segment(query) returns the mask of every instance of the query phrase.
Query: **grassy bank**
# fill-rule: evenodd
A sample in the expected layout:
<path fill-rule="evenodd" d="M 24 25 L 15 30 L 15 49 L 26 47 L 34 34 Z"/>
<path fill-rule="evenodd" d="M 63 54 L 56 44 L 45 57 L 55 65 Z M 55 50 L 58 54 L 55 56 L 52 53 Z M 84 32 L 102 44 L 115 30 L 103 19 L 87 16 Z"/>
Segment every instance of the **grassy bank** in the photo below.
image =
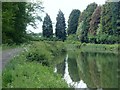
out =
<path fill-rule="evenodd" d="M 80 48 L 81 51 L 84 52 L 93 52 L 106 53 L 114 53 L 118 54 L 119 50 L 120 46 L 119 48 L 119 44 L 110 44 L 112 45 L 108 44 L 89 44 L 91 43 L 87 44 L 83 43 Z"/>
<path fill-rule="evenodd" d="M 66 55 L 66 52 L 70 50 L 74 51 L 75 50 L 79 52 L 91 52 L 110 53 L 118 53 L 119 48 L 117 44 L 112 45 L 102 44 L 89 44 L 77 42 L 70 43 L 70 42 L 52 41 L 40 41 L 38 42 L 33 42 L 25 47 L 28 47 L 26 48 L 25 48 L 23 53 L 22 53 L 18 56 L 12 59 L 6 67 L 7 68 L 4 68 L 2 76 L 3 76 L 3 81 L 2 85 L 4 89 L 4 87 L 11 88 L 67 88 L 67 85 L 65 81 L 61 79 L 62 77 L 62 76 L 58 74 L 53 72 L 54 68 L 55 65 L 61 62 L 63 62 L 56 58 L 63 56 L 61 55 Z M 62 60 L 64 60 L 63 58 Z"/>
<path fill-rule="evenodd" d="M 77 43 L 79 42 L 76 42 L 72 43 L 66 43 L 66 46 L 67 50 L 76 50 L 82 52 L 92 52 L 105 53 L 114 53 L 118 54 L 120 50 L 120 44 L 99 44 L 85 43 L 79 43 L 81 42 Z"/>
<path fill-rule="evenodd" d="M 34 42 L 26 48 L 25 51 L 18 56 L 12 59 L 8 65 L 4 68 L 2 76 L 3 76 L 3 81 L 2 85 L 4 89 L 5 87 L 10 88 L 67 88 L 67 84 L 66 83 L 61 77 L 62 76 L 58 74 L 53 72 L 54 69 L 53 68 L 54 64 L 55 63 L 58 61 L 55 61 L 54 58 L 57 55 L 65 52 L 65 50 L 62 42 Z M 53 60 L 54 62 L 53 64 Z"/>

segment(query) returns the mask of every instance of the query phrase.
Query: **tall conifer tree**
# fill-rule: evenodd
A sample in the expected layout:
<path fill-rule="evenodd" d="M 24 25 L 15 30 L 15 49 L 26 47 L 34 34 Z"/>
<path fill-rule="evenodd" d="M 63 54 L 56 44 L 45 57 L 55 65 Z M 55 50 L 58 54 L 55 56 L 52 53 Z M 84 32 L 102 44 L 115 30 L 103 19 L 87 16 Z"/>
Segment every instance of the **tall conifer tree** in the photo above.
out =
<path fill-rule="evenodd" d="M 79 18 L 80 14 L 80 11 L 76 9 L 72 10 L 72 12 L 70 14 L 68 22 L 68 27 L 67 31 L 68 35 L 71 34 L 76 34 L 78 23 Z"/>
<path fill-rule="evenodd" d="M 88 32 L 89 30 L 91 17 L 93 13 L 97 6 L 97 4 L 96 3 L 92 3 L 88 5 L 83 14 L 84 14 L 83 24 L 81 34 L 82 34 L 80 38 L 81 40 L 81 42 L 88 42 Z"/>
<path fill-rule="evenodd" d="M 59 39 L 64 41 L 66 38 L 66 25 L 64 15 L 62 11 L 60 9 L 59 12 L 58 12 L 56 20 L 57 20 L 56 24 L 56 28 L 55 31 L 56 29 L 55 34 L 58 39 Z"/>
<path fill-rule="evenodd" d="M 50 17 L 47 13 L 44 19 L 42 28 L 43 30 L 43 36 L 48 38 L 53 37 L 53 31 L 52 22 Z"/>

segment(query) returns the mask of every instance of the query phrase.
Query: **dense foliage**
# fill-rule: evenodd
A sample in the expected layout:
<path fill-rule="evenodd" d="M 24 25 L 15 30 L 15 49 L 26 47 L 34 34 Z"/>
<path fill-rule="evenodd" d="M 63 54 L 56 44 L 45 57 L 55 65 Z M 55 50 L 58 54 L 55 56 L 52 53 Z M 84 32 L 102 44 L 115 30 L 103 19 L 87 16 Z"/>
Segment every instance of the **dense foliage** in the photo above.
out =
<path fill-rule="evenodd" d="M 67 31 L 68 35 L 72 34 L 76 34 L 78 23 L 79 18 L 80 14 L 80 11 L 76 9 L 72 10 L 72 12 L 70 14 L 68 22 L 68 27 Z"/>
<path fill-rule="evenodd" d="M 82 29 L 82 33 L 80 34 L 82 34 L 80 38 L 81 42 L 88 42 L 88 32 L 90 25 L 89 23 L 92 15 L 97 6 L 97 4 L 95 3 L 91 3 L 91 4 L 87 6 L 86 10 L 84 12 L 84 16 Z"/>
<path fill-rule="evenodd" d="M 56 37 L 52 37 L 54 36 L 53 31 L 52 22 L 49 15 L 47 13 L 45 18 L 44 19 L 42 29 L 43 27 L 43 32 L 41 33 L 30 33 L 29 36 L 31 36 L 33 41 L 28 46 L 27 44 L 28 48 L 25 48 L 23 53 L 18 56 L 13 58 L 3 71 L 2 76 L 3 76 L 2 80 L 3 82 L 2 84 L 3 88 L 39 88 L 67 88 L 67 85 L 63 79 L 61 79 L 61 76 L 56 73 L 53 73 L 53 68 L 58 62 L 58 68 L 59 67 L 63 69 L 66 67 L 61 65 L 62 64 L 60 60 L 65 60 L 65 58 L 61 58 L 62 55 L 66 55 L 66 51 L 68 51 L 69 57 L 68 63 L 70 68 L 68 69 L 71 75 L 71 78 L 75 81 L 80 80 L 79 75 L 77 69 L 77 67 L 72 67 L 73 65 L 76 66 L 80 63 L 75 62 L 74 56 L 78 56 L 76 60 L 78 61 L 76 62 L 82 62 L 78 60 L 80 60 L 85 61 L 80 65 L 79 69 L 81 73 L 81 77 L 84 79 L 87 77 L 94 81 L 94 84 L 98 81 L 88 75 L 97 76 L 99 74 L 96 68 L 95 67 L 95 71 L 93 68 L 94 68 L 96 64 L 91 64 L 95 61 L 89 62 L 87 60 L 90 56 L 90 61 L 95 59 L 92 59 L 89 54 L 87 58 L 87 56 L 83 54 L 83 52 L 116 53 L 118 53 L 120 50 L 117 43 L 120 43 L 119 34 L 120 36 L 120 2 L 106 2 L 105 4 L 101 6 L 97 6 L 97 4 L 96 3 L 92 3 L 88 5 L 86 9 L 80 14 L 80 11 L 75 9 L 71 13 L 69 17 L 68 24 L 68 36 L 67 38 L 66 31 L 66 27 L 65 18 L 63 13 L 60 9 L 57 15 L 56 21 L 55 34 Z M 4 2 L 2 6 L 3 10 L 2 11 L 2 37 L 3 43 L 15 43 L 17 44 L 22 43 L 27 41 L 28 35 L 26 32 L 26 28 L 28 24 L 32 25 L 33 27 L 37 26 L 35 24 L 35 19 L 37 19 L 41 20 L 41 18 L 40 17 L 36 17 L 35 12 L 36 14 L 36 9 L 42 11 L 41 3 L 39 4 L 34 4 L 23 2 L 15 2 L 17 3 L 10 2 L 6 3 Z M 98 66 L 100 72 L 105 73 L 103 68 L 101 68 L 102 66 L 106 66 L 106 64 L 102 62 L 101 62 L 97 62 Z M 107 74 L 103 77 L 105 77 L 105 81 L 109 84 L 109 81 L 106 79 L 108 74 Z M 115 66 L 115 71 L 113 67 L 113 69 L 116 73 L 116 67 L 117 61 L 116 63 L 112 65 Z M 88 85 L 93 86 L 89 81 L 85 80 L 88 84 Z M 81 55 L 74 53 L 75 52 L 74 51 L 81 52 Z M 85 72 L 90 68 L 90 72 L 88 71 L 88 74 Z M 94 55 L 98 58 L 101 58 L 96 54 Z M 97 75 L 91 73 L 96 71 Z M 84 71 L 87 75 L 82 75 L 83 73 Z M 99 81 L 103 79 L 97 77 Z M 110 61 L 108 62 L 111 62 L 111 56 L 110 58 L 108 57 Z M 83 64 L 85 63 L 89 64 L 87 66 Z M 70 54 L 69 50 L 73 52 L 73 53 Z M 61 42 L 65 40 L 67 41 L 65 42 Z M 85 69 L 83 71 L 81 67 Z M 73 78 L 74 76 L 79 78 Z M 114 81 L 117 83 L 117 79 Z M 105 82 L 104 84 L 103 86 L 106 86 Z M 88 67 L 88 66 L 92 66 L 93 65 L 93 67 Z M 61 41 L 56 41 L 58 40 L 63 40 Z M 113 80 L 116 76 L 112 78 Z M 91 44 L 91 43 L 95 43 L 96 44 Z M 110 44 L 111 45 L 106 45 L 106 44 Z M 100 65 L 100 63 L 102 63 L 101 66 Z M 111 66 L 111 63 L 107 63 L 110 64 Z M 80 66 L 83 65 L 84 67 Z M 64 73 L 63 70 L 62 73 Z M 111 72 L 108 73 L 111 74 Z M 43 35 L 44 37 L 41 36 Z M 38 42 L 35 41 L 40 41 Z M 114 84 L 113 87 L 115 86 Z"/>
<path fill-rule="evenodd" d="M 100 22 L 101 10 L 101 6 L 98 6 L 93 13 L 91 17 L 90 26 L 88 34 L 89 42 L 97 43 L 96 42 L 96 38 L 95 37 L 97 33 L 97 29 Z"/>
<path fill-rule="evenodd" d="M 69 16 L 67 32 L 66 31 L 66 27 L 65 18 L 63 13 L 60 9 L 57 15 L 56 22 L 55 31 L 55 35 L 54 37 L 53 31 L 52 20 L 51 20 L 49 15 L 47 13 L 46 16 L 43 22 L 43 27 L 42 25 L 43 30 L 42 34 L 45 38 L 45 40 L 66 40 L 68 33 L 68 37 L 71 34 L 70 38 L 75 36 L 75 41 L 77 38 L 80 42 L 85 43 L 94 43 L 109 44 L 120 43 L 119 37 L 120 33 L 120 9 L 119 11 L 120 6 L 120 2 L 107 2 L 106 0 L 106 3 L 100 6 L 99 7 L 96 3 L 92 3 L 88 5 L 86 9 L 82 12 L 81 12 L 77 9 L 73 9 Z M 40 21 L 41 21 L 41 18 L 36 13 L 43 11 L 43 7 L 41 7 L 41 2 L 36 4 L 37 3 L 18 2 L 3 2 L 2 5 L 2 42 L 5 43 L 15 43 L 19 44 L 20 43 L 25 42 L 29 39 L 32 39 L 29 37 L 33 34 L 29 34 L 29 36 L 26 32 L 26 28 L 28 25 L 32 25 L 35 29 L 36 25 L 36 19 Z M 38 37 L 35 37 L 31 40 L 39 40 L 41 36 L 40 34 Z"/>
<path fill-rule="evenodd" d="M 18 2 L 3 2 L 2 5 L 2 42 L 5 43 L 16 43 L 18 44 L 26 41 L 27 39 L 26 28 L 28 24 L 29 24 L 35 27 L 35 20 L 36 18 L 40 20 L 42 19 L 40 17 L 36 15 L 35 11 L 37 10 L 38 11 L 42 11 L 43 8 L 41 7 L 41 3 L 34 3 Z M 34 16 L 33 14 L 34 12 Z"/>
<path fill-rule="evenodd" d="M 62 11 L 60 9 L 59 12 L 58 12 L 56 20 L 57 20 L 56 25 L 55 34 L 57 38 L 64 41 L 66 38 L 66 25 L 64 15 Z"/>
<path fill-rule="evenodd" d="M 43 30 L 43 37 L 47 37 L 48 38 L 53 37 L 53 31 L 52 22 L 49 15 L 47 13 L 44 19 L 42 28 Z"/>
<path fill-rule="evenodd" d="M 112 43 L 119 43 L 118 38 L 119 32 L 118 34 L 119 30 L 117 30 L 117 24 L 118 12 L 119 10 L 118 9 L 119 3 L 117 2 L 111 2 L 113 3 L 109 2 L 107 2 L 102 6 L 102 10 L 100 22 L 100 26 L 98 36 L 100 37 L 97 37 L 97 42 L 100 43 L 109 43 L 107 44 Z"/>
<path fill-rule="evenodd" d="M 107 2 L 101 6 L 98 6 L 97 8 L 97 4 L 93 3 L 89 5 L 88 6 L 82 13 L 80 16 L 79 21 L 79 23 L 77 29 L 77 35 L 80 41 L 83 42 L 94 43 L 111 44 L 116 43 L 120 43 L 119 38 L 120 33 L 120 29 L 119 27 L 120 23 L 119 16 L 120 18 L 119 12 L 120 2 Z"/>

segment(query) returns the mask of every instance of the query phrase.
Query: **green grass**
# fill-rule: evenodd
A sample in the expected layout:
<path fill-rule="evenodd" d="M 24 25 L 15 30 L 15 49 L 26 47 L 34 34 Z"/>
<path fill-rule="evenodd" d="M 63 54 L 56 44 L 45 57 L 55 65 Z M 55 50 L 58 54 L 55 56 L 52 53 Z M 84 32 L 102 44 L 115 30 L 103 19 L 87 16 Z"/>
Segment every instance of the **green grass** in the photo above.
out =
<path fill-rule="evenodd" d="M 94 52 L 107 53 L 118 53 L 119 51 L 118 52 L 119 44 L 110 44 L 112 45 L 108 44 L 92 44 L 90 43 L 86 44 L 84 43 L 82 44 L 80 49 L 82 50 L 80 51 L 87 52 Z"/>
<path fill-rule="evenodd" d="M 53 72 L 53 68 L 56 63 L 58 63 L 63 62 L 60 60 L 55 58 L 58 57 L 59 57 L 64 54 L 65 56 L 68 49 L 68 53 L 69 51 L 70 50 L 80 52 L 104 52 L 109 53 L 107 52 L 113 53 L 117 53 L 118 51 L 118 45 L 116 44 L 112 45 L 100 44 L 88 44 L 84 43 L 82 44 L 79 42 L 73 42 L 75 43 L 56 41 L 40 41 L 38 42 L 36 41 L 26 46 L 27 47 L 23 53 L 16 57 L 12 59 L 9 63 L 4 69 L 2 75 L 3 82 L 2 85 L 4 89 L 4 87 L 13 88 L 67 88 L 67 85 L 65 81 L 63 79 L 62 81 L 62 76 Z M 25 46 L 24 44 L 22 47 Z M 63 58 L 62 60 L 64 60 Z M 58 60 L 60 61 L 57 61 Z"/>
<path fill-rule="evenodd" d="M 25 50 L 23 53 L 16 57 L 12 59 L 9 63 L 4 69 L 2 75 L 3 82 L 2 84 L 3 88 L 36 88 L 66 88 L 68 87 L 66 82 L 62 79 L 62 76 L 58 74 L 53 72 L 54 69 L 51 67 L 53 66 L 52 62 L 55 56 L 54 55 L 54 54 L 56 51 L 60 53 L 60 51 L 62 52 L 63 47 L 62 45 L 64 44 L 58 45 L 57 44 L 60 44 L 60 42 L 53 43 L 57 45 L 55 46 L 57 47 L 52 47 L 52 42 L 33 42 L 32 45 L 29 45 L 29 48 L 26 48 L 26 52 Z M 54 50 L 51 50 L 52 49 Z"/>
<path fill-rule="evenodd" d="M 29 43 L 25 43 L 19 44 L 18 45 L 14 43 L 12 44 L 6 44 L 8 43 L 4 44 L 1 44 L 0 46 L 2 49 L 3 50 L 11 49 L 16 48 L 22 47 L 20 48 L 27 46 L 25 45 L 31 44 L 30 41 Z"/>
<path fill-rule="evenodd" d="M 114 53 L 118 54 L 120 49 L 119 45 L 120 45 L 120 44 L 98 44 L 86 43 L 79 43 L 81 42 L 77 43 L 79 42 L 71 43 L 66 42 L 66 44 L 65 45 L 68 51 L 71 50 L 77 51 L 76 50 L 80 52 L 93 52 L 106 53 Z"/>

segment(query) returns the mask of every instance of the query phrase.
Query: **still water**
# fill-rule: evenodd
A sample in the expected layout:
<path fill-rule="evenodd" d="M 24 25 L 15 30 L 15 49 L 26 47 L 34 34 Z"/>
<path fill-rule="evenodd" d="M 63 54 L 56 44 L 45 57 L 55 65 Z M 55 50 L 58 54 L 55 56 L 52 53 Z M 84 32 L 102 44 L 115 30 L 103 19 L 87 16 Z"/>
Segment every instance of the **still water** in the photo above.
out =
<path fill-rule="evenodd" d="M 64 55 L 64 60 L 55 66 L 55 70 L 54 72 L 62 74 L 63 79 L 66 81 L 69 87 L 80 88 L 118 88 L 118 56 L 117 54 L 107 53 L 95 53 L 81 52 L 69 51 L 66 55 L 65 57 Z"/>

